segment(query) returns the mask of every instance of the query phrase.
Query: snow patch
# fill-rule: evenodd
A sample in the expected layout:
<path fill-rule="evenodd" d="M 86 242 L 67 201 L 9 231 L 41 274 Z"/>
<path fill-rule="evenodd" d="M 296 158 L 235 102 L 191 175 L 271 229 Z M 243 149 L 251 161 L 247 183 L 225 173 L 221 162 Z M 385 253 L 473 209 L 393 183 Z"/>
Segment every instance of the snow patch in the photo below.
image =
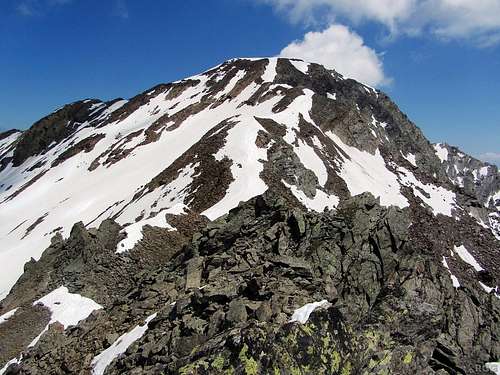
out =
<path fill-rule="evenodd" d="M 3 368 L 0 369 L 0 375 L 4 374 L 9 366 L 12 364 L 19 364 L 21 360 L 22 359 L 15 358 L 13 359 L 12 359 L 5 364 Z"/>
<path fill-rule="evenodd" d="M 122 232 L 126 232 L 126 237 L 121 241 L 117 245 L 116 253 L 122 253 L 131 250 L 143 237 L 143 227 L 147 225 L 163 228 L 167 228 L 169 230 L 174 230 L 174 228 L 169 225 L 166 220 L 166 214 L 180 214 L 184 212 L 185 205 L 181 204 L 177 204 L 171 208 L 158 213 L 154 216 L 144 220 L 139 221 L 124 228 Z"/>
<path fill-rule="evenodd" d="M 491 230 L 494 236 L 499 240 L 500 240 L 500 213 L 496 212 L 497 213 L 491 213 L 488 218 L 489 220 Z"/>
<path fill-rule="evenodd" d="M 403 157 L 413 165 L 416 167 L 417 167 L 416 158 L 414 154 L 410 153 L 409 154 L 405 156 L 404 154 Z"/>
<path fill-rule="evenodd" d="M 5 322 L 15 314 L 18 309 L 19 308 L 14 308 L 16 309 L 10 310 L 10 311 L 6 313 L 1 316 L 0 317 L 0 324 L 4 323 Z"/>
<path fill-rule="evenodd" d="M 264 73 L 261 78 L 265 82 L 273 82 L 277 74 L 276 70 L 278 58 L 269 58 L 268 61 L 269 61 L 266 67 L 266 69 Z"/>
<path fill-rule="evenodd" d="M 462 245 L 458 247 L 454 245 L 454 252 L 465 262 L 474 268 L 477 272 L 482 271 L 484 270 L 470 253 L 465 247 L 465 246 Z"/>
<path fill-rule="evenodd" d="M 262 161 L 267 161 L 267 149 L 257 147 L 256 142 L 259 131 L 265 131 L 259 123 L 254 118 L 248 117 L 244 117 L 234 126 L 229 130 L 226 139 L 226 144 L 214 155 L 217 160 L 221 160 L 226 157 L 232 160 L 231 172 L 234 179 L 229 186 L 224 197 L 216 204 L 202 213 L 211 220 L 213 220 L 225 214 L 231 209 L 235 207 L 241 202 L 263 193 L 267 190 L 267 186 L 260 177 L 260 174 L 264 168 Z"/>
<path fill-rule="evenodd" d="M 434 146 L 434 147 L 436 154 L 441 161 L 442 163 L 447 161 L 448 159 L 448 151 L 446 147 L 439 143 L 435 145 Z"/>
<path fill-rule="evenodd" d="M 294 146 L 294 150 L 303 165 L 308 169 L 314 172 L 318 179 L 320 186 L 324 186 L 328 179 L 328 173 L 323 161 L 316 153 L 314 149 L 307 144 L 304 140 L 298 140 L 298 146 Z"/>
<path fill-rule="evenodd" d="M 454 209 L 457 209 L 456 200 L 456 194 L 444 188 L 436 186 L 432 184 L 425 184 L 416 179 L 413 173 L 402 167 L 397 167 L 399 173 L 400 171 L 400 182 L 404 185 L 412 188 L 415 196 L 420 198 L 427 205 L 431 208 L 434 215 L 441 214 L 452 217 Z"/>
<path fill-rule="evenodd" d="M 327 93 L 327 98 L 333 100 L 337 100 L 337 95 L 336 93 L 330 94 L 332 93 Z"/>
<path fill-rule="evenodd" d="M 314 136 L 311 138 L 313 143 L 315 147 L 321 150 L 322 150 L 324 146 L 323 145 L 317 136 Z"/>
<path fill-rule="evenodd" d="M 340 199 L 336 196 L 327 194 L 321 190 L 317 190 L 314 198 L 310 198 L 306 196 L 304 192 L 296 187 L 295 185 L 291 185 L 282 180 L 282 182 L 302 204 L 307 208 L 317 212 L 323 212 L 326 207 L 330 209 L 338 206 Z"/>
<path fill-rule="evenodd" d="M 488 294 L 497 289 L 495 288 L 489 287 L 483 283 L 479 281 L 479 283 L 483 290 L 485 290 Z"/>
<path fill-rule="evenodd" d="M 488 362 L 490 363 L 486 363 L 485 366 L 487 369 L 491 371 L 497 375 L 500 375 L 500 362 Z"/>
<path fill-rule="evenodd" d="M 7 150 L 7 148 L 11 146 L 22 134 L 22 132 L 18 131 L 0 140 L 0 155 Z"/>
<path fill-rule="evenodd" d="M 77 294 L 70 293 L 66 287 L 62 286 L 33 303 L 33 305 L 41 304 L 49 309 L 51 313 L 51 318 L 49 322 L 42 332 L 30 343 L 29 347 L 34 346 L 48 329 L 51 324 L 58 322 L 63 325 L 65 329 L 70 326 L 76 325 L 82 320 L 86 319 L 92 312 L 104 308 L 91 299 Z"/>
<path fill-rule="evenodd" d="M 298 322 L 304 325 L 308 320 L 311 314 L 315 309 L 320 308 L 327 308 L 332 305 L 326 300 L 321 300 L 323 301 L 317 302 L 309 303 L 295 310 L 289 322 Z"/>
<path fill-rule="evenodd" d="M 487 166 L 486 166 L 479 168 L 479 175 L 482 177 L 486 177 L 488 175 L 489 169 L 491 167 Z"/>
<path fill-rule="evenodd" d="M 496 202 L 500 202 L 500 191 L 496 191 L 498 192 L 491 194 L 487 201 L 486 206 L 492 205 L 493 206 L 497 205 L 496 204 Z"/>
<path fill-rule="evenodd" d="M 345 181 L 352 196 L 367 192 L 372 193 L 375 197 L 379 197 L 381 205 L 386 206 L 394 205 L 403 208 L 409 206 L 409 201 L 400 193 L 400 186 L 397 176 L 387 169 L 385 162 L 378 149 L 372 154 L 344 144 L 338 136 L 332 132 L 325 133 L 331 138 L 340 149 L 346 153 L 349 157 L 344 159 L 340 173 L 340 177 Z"/>
<path fill-rule="evenodd" d="M 289 60 L 290 63 L 298 70 L 303 73 L 307 75 L 309 67 L 310 64 L 301 60 Z"/>
<path fill-rule="evenodd" d="M 454 275 L 452 273 L 448 265 L 445 257 L 443 255 L 442 262 L 443 266 L 447 269 L 450 275 L 453 285 L 453 287 L 458 288 L 460 287 L 460 284 L 458 278 Z"/>
<path fill-rule="evenodd" d="M 156 317 L 157 313 L 154 313 L 147 318 L 144 325 L 138 325 L 130 331 L 122 335 L 109 347 L 94 358 L 91 363 L 93 367 L 92 372 L 93 375 L 103 375 L 109 364 L 111 364 L 114 359 L 117 358 L 126 351 L 131 344 L 142 337 L 148 329 L 148 323 Z"/>
<path fill-rule="evenodd" d="M 481 181 L 483 178 L 488 176 L 489 168 L 491 167 L 487 166 L 485 166 L 478 169 L 473 170 L 472 173 L 474 177 L 474 181 L 477 182 Z M 464 172 L 469 169 L 465 168 L 464 170 Z"/>
<path fill-rule="evenodd" d="M 370 123 L 374 126 L 376 126 L 381 127 L 385 129 L 386 128 L 388 124 L 386 122 L 382 122 L 378 121 L 372 114 L 371 118 L 372 116 L 372 123 Z"/>
<path fill-rule="evenodd" d="M 498 286 L 497 286 L 493 288 L 488 286 L 481 282 L 479 282 L 480 285 L 483 290 L 488 294 L 492 293 L 493 292 L 496 298 L 500 299 L 499 289 Z"/>
<path fill-rule="evenodd" d="M 157 215 L 151 218 L 137 222 L 126 227 L 122 231 L 122 233 L 126 233 L 126 237 L 121 241 L 117 245 L 116 253 L 122 253 L 131 250 L 143 237 L 142 229 L 146 225 L 165 228 L 172 229 L 166 221 L 165 214 L 163 213 L 158 213 Z"/>
<path fill-rule="evenodd" d="M 230 93 L 241 79 L 245 77 L 247 71 L 243 70 L 239 70 L 235 75 L 229 82 L 224 89 L 217 93 L 214 97 L 218 99 Z"/>

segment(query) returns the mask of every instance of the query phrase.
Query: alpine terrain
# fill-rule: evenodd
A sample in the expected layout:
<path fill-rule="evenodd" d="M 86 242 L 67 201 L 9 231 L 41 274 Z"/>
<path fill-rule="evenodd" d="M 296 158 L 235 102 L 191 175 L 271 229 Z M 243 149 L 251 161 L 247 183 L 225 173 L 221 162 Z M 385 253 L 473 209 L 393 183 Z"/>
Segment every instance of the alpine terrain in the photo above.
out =
<path fill-rule="evenodd" d="M 0 135 L 0 374 L 491 374 L 500 372 L 500 174 L 496 166 L 484 163 L 447 144 L 432 144 L 385 94 L 316 64 L 292 59 L 233 59 L 196 76 L 155 87 L 129 100 L 118 99 L 108 102 L 90 99 L 68 104 L 22 131 L 12 130 Z"/>

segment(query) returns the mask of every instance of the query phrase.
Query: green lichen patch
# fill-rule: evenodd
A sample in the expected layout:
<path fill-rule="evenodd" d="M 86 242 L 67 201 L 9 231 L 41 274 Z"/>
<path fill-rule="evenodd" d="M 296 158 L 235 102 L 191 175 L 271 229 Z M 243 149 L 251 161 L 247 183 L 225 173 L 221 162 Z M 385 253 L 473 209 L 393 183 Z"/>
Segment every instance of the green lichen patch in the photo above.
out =
<path fill-rule="evenodd" d="M 258 372 L 259 367 L 255 359 L 252 357 L 248 355 L 248 348 L 247 344 L 244 344 L 238 356 L 239 359 L 244 370 L 244 374 L 247 375 L 256 375 L 260 372 Z"/>
<path fill-rule="evenodd" d="M 409 364 L 413 361 L 413 353 L 411 352 L 407 352 L 405 356 L 403 358 L 403 363 L 408 365 Z"/>

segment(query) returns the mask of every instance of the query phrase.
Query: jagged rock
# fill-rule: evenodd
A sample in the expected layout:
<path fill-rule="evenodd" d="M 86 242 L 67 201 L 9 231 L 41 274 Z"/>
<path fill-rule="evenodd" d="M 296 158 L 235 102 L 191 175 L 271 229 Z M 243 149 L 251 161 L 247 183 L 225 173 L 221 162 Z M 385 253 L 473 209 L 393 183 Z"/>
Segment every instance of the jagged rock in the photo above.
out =
<path fill-rule="evenodd" d="M 203 261 L 204 263 L 203 257 L 195 257 L 190 260 L 187 265 L 186 276 L 186 289 L 200 288 L 201 284 L 201 276 L 203 265 Z"/>
<path fill-rule="evenodd" d="M 226 319 L 230 322 L 234 324 L 236 324 L 244 322 L 247 320 L 247 313 L 245 305 L 239 300 L 233 300 L 229 305 L 229 309 L 226 315 Z"/>
<path fill-rule="evenodd" d="M 272 311 L 269 302 L 265 301 L 266 302 L 261 303 L 259 307 L 256 311 L 256 317 L 259 321 L 263 321 L 264 322 L 269 321 L 272 316 Z"/>

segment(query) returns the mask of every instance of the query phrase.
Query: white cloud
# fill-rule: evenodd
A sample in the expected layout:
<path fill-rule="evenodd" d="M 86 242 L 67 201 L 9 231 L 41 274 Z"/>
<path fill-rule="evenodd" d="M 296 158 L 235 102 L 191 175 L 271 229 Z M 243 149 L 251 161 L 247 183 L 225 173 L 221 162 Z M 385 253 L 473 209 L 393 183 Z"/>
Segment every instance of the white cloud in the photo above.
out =
<path fill-rule="evenodd" d="M 428 33 L 446 39 L 470 39 L 477 42 L 479 46 L 489 45 L 500 42 L 500 0 L 258 0 L 272 5 L 280 11 L 287 13 L 292 21 L 309 23 L 319 20 L 347 19 L 352 22 L 373 21 L 385 25 L 392 34 L 402 33 L 413 35 Z"/>
<path fill-rule="evenodd" d="M 318 63 L 335 70 L 347 77 L 352 78 L 372 86 L 380 86 L 388 83 L 390 80 L 385 76 L 382 62 L 376 52 L 372 49 L 365 45 L 363 40 L 360 36 L 343 25 L 335 24 L 320 32 L 309 32 L 304 36 L 303 40 L 293 42 L 286 47 L 281 52 L 279 56 L 299 58 L 309 62 L 313 62 Z"/>
<path fill-rule="evenodd" d="M 423 3 L 424 13 L 432 18 L 433 17 L 434 22 L 431 26 L 436 33 L 448 37 L 466 37 L 472 35 L 484 35 L 484 33 L 499 31 L 500 27 L 500 0 L 428 0 Z"/>

